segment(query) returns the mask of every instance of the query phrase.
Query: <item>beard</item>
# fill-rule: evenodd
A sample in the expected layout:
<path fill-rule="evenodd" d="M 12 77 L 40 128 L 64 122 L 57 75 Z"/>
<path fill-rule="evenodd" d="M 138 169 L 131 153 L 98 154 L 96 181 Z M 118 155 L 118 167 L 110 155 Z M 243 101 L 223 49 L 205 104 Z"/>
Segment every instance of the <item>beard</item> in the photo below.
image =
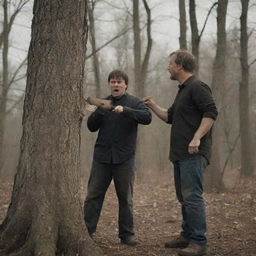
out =
<path fill-rule="evenodd" d="M 171 80 L 177 80 L 174 74 L 171 74 L 170 77 Z"/>

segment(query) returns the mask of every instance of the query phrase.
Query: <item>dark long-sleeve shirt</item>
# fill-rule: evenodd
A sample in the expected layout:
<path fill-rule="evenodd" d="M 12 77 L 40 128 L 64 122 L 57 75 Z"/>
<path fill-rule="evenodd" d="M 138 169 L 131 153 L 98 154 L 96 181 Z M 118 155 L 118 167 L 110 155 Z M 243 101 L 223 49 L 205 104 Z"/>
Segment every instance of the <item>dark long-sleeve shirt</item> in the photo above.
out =
<path fill-rule="evenodd" d="M 200 124 L 203 117 L 211 118 L 215 120 L 217 117 L 218 112 L 209 87 L 204 83 L 198 80 L 193 76 L 185 81 L 182 85 L 179 85 L 179 90 L 177 94 L 173 104 L 168 110 L 168 123 L 172 124 L 171 132 L 170 159 L 172 161 L 180 160 L 185 159 L 191 157 L 188 151 L 188 146 Z M 212 139 L 211 130 L 201 138 L 199 149 L 199 154 L 200 154 L 206 157 L 208 161 L 210 160 Z"/>
<path fill-rule="evenodd" d="M 92 132 L 99 131 L 94 150 L 94 160 L 101 163 L 110 163 L 117 164 L 122 163 L 130 159 L 135 155 L 137 132 L 137 128 L 138 124 L 142 124 L 146 125 L 151 123 L 151 113 L 147 106 L 140 100 L 136 97 L 125 93 L 121 98 L 117 99 L 109 95 L 106 99 L 112 100 L 113 106 L 120 105 L 124 107 L 123 113 L 117 113 L 110 111 L 102 112 L 99 108 L 89 116 L 87 123 L 88 129 Z"/>

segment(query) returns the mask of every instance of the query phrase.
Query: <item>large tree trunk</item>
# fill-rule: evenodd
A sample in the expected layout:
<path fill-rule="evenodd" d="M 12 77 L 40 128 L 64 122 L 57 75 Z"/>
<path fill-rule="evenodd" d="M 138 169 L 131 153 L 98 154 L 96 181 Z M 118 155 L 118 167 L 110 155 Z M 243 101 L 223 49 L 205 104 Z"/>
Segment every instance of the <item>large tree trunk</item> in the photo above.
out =
<path fill-rule="evenodd" d="M 226 16 L 228 0 L 218 0 L 217 17 L 217 45 L 216 54 L 213 67 L 213 72 L 212 89 L 216 102 L 219 112 L 218 118 L 214 128 L 213 139 L 213 145 L 212 162 L 209 168 L 210 170 L 206 179 L 207 183 L 205 187 L 210 188 L 218 189 L 216 190 L 220 191 L 224 189 L 224 185 L 222 179 L 222 173 L 220 153 L 223 146 L 223 139 L 222 126 L 224 121 L 223 116 L 222 110 L 223 96 L 223 88 L 225 88 L 225 84 L 226 60 Z"/>
<path fill-rule="evenodd" d="M 76 1 L 63 0 L 59 1 L 50 0 L 44 1 L 34 0 L 34 16 L 32 26 L 32 36 L 28 59 L 27 84 L 24 106 L 23 123 L 23 133 L 21 141 L 21 151 L 10 205 L 5 219 L 0 227 L 0 255 L 35 255 L 52 256 L 57 254 L 66 255 L 102 255 L 100 251 L 89 237 L 84 224 L 79 192 L 80 178 L 79 174 L 81 109 L 83 104 L 82 87 L 87 34 L 86 13 L 86 0 Z"/>

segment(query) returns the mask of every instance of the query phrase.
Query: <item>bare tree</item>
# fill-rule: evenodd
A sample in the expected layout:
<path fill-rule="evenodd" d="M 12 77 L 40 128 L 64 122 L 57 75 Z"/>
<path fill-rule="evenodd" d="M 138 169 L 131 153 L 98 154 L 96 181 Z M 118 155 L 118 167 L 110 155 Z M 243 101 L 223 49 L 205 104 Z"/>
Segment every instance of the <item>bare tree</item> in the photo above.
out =
<path fill-rule="evenodd" d="M 192 52 L 195 57 L 196 57 L 197 61 L 199 60 L 199 47 L 202 36 L 209 17 L 211 12 L 213 9 L 217 4 L 217 2 L 213 3 L 211 7 L 208 12 L 208 13 L 204 22 L 204 24 L 200 33 L 199 32 L 196 15 L 196 7 L 195 0 L 189 0 L 189 9 L 190 17 L 191 35 Z M 195 74 L 198 74 L 199 70 L 199 66 L 197 64 L 197 67 L 195 71 Z"/>
<path fill-rule="evenodd" d="M 139 5 L 139 1 L 137 0 L 133 0 L 133 22 L 134 44 L 134 62 L 135 84 L 135 90 L 137 94 L 139 97 L 143 97 L 145 92 L 145 84 L 146 80 L 149 61 L 153 42 L 151 34 L 151 23 L 152 25 L 151 16 L 151 11 L 146 0 L 143 0 L 144 7 L 146 11 L 147 15 L 147 42 L 146 51 L 142 61 L 142 48 L 141 35 L 140 24 Z"/>
<path fill-rule="evenodd" d="M 82 87 L 84 71 L 84 63 L 87 37 L 86 0 L 76 1 L 63 0 L 59 1 L 51 0 L 45 1 L 35 0 L 33 10 L 34 15 L 32 25 L 32 32 L 28 58 L 27 82 L 24 106 L 23 121 L 23 133 L 21 141 L 19 164 L 17 168 L 11 200 L 6 217 L 0 227 L 0 255 L 40 255 L 48 256 L 61 255 L 70 255 L 91 256 L 102 255 L 101 251 L 95 245 L 88 235 L 84 224 L 79 192 L 80 182 L 80 129 L 84 104 L 82 93 Z"/>
<path fill-rule="evenodd" d="M 187 40 L 186 33 L 187 29 L 186 20 L 186 15 L 185 0 L 179 0 L 179 13 L 180 17 L 179 21 L 180 27 L 180 35 L 179 39 L 180 49 L 187 49 Z"/>
<path fill-rule="evenodd" d="M 139 0 L 133 0 L 133 23 L 134 45 L 134 66 L 135 88 L 135 92 L 137 96 L 141 98 L 145 96 L 145 90 L 146 90 L 145 86 L 147 75 L 149 63 L 150 56 L 153 42 L 151 34 L 151 26 L 152 22 L 151 17 L 151 11 L 146 0 L 143 0 L 144 7 L 146 11 L 147 17 L 146 30 L 147 28 L 147 39 L 146 50 L 142 60 L 143 50 L 143 44 L 140 25 Z M 140 128 L 138 137 L 137 142 L 137 161 L 136 163 L 138 171 L 139 177 L 142 176 L 144 167 L 143 152 L 142 145 L 145 139 L 144 132 L 143 128 Z"/>
<path fill-rule="evenodd" d="M 222 133 L 221 133 L 223 121 L 222 108 L 222 102 L 223 88 L 225 88 L 225 83 L 226 61 L 226 25 L 226 17 L 228 0 L 219 0 L 217 10 L 217 45 L 216 54 L 213 66 L 213 71 L 212 88 L 213 92 L 219 112 L 218 119 L 214 127 L 213 146 L 212 162 L 210 168 L 207 187 L 211 187 L 220 190 L 224 189 L 222 178 L 222 173 L 220 155 L 220 149 L 223 148 L 222 137 Z"/>
<path fill-rule="evenodd" d="M 191 31 L 191 35 L 192 53 L 196 58 L 198 62 L 199 56 L 199 45 L 200 39 L 198 29 L 196 14 L 196 11 L 195 0 L 189 0 L 189 5 L 190 21 Z M 198 67 L 195 72 L 197 75 L 198 71 Z"/>
<path fill-rule="evenodd" d="M 137 0 L 133 0 L 133 25 L 134 43 L 134 67 L 135 85 L 136 91 L 139 91 L 140 76 L 141 72 L 140 73 L 141 65 L 141 45 L 140 32 L 140 28 L 139 1 Z"/>
<path fill-rule="evenodd" d="M 101 82 L 100 75 L 100 69 L 98 53 L 96 51 L 97 47 L 96 42 L 95 21 L 94 14 L 95 6 L 97 2 L 97 0 L 92 0 L 88 2 L 88 10 L 89 24 L 90 40 L 92 48 L 93 55 L 92 58 L 94 74 L 94 78 L 96 90 L 96 96 L 99 97 L 100 95 Z"/>
<path fill-rule="evenodd" d="M 86 59 L 88 59 L 92 57 L 93 55 L 101 50 L 105 47 L 107 46 L 114 41 L 119 38 L 126 34 L 131 28 L 129 27 L 130 28 L 126 28 L 118 33 L 118 34 L 109 40 L 104 43 L 92 52 L 86 56 Z"/>
<path fill-rule="evenodd" d="M 9 17 L 8 12 L 11 2 L 12 1 L 2 0 L 2 3 L 4 15 L 3 29 L 1 33 L 0 34 L 0 48 L 1 48 L 5 39 L 6 35 L 9 35 L 15 20 L 17 16 L 25 5 L 30 1 L 28 0 L 19 0 L 15 6 L 15 9 L 11 16 Z"/>
<path fill-rule="evenodd" d="M 20 70 L 25 63 L 25 61 L 23 61 L 16 71 L 11 79 L 9 81 L 9 62 L 8 58 L 9 50 L 9 36 L 14 23 L 15 19 L 22 9 L 28 2 L 28 0 L 25 1 L 23 0 L 18 1 L 17 5 L 15 5 L 15 9 L 12 14 L 9 13 L 11 1 L 10 3 L 8 0 L 2 0 L 3 14 L 3 28 L 0 34 L 0 48 L 2 48 L 2 78 L 0 92 L 0 174 L 4 163 L 3 154 L 3 149 L 5 129 L 5 122 L 7 113 L 7 109 L 8 93 L 11 86 L 17 77 L 17 75 Z M 18 101 L 12 106 L 16 106 Z"/>
<path fill-rule="evenodd" d="M 239 100 L 239 106 L 240 126 L 241 148 L 241 170 L 242 174 L 247 175 L 251 175 L 254 170 L 252 158 L 253 159 L 252 149 L 253 151 L 251 134 L 250 130 L 249 111 L 249 101 L 250 103 L 249 94 L 249 75 L 248 52 L 248 42 L 247 21 L 249 0 L 241 0 L 242 8 L 240 19 L 241 30 L 240 41 L 240 54 L 241 72 L 241 76 Z"/>

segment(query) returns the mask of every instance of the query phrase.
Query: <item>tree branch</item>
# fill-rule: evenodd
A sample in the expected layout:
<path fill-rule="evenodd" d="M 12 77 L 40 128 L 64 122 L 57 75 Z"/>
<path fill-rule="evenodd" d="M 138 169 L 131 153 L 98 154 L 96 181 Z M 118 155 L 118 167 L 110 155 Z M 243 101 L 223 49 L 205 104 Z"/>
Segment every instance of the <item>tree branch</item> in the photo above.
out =
<path fill-rule="evenodd" d="M 93 56 L 94 54 L 98 52 L 109 44 L 113 42 L 113 41 L 127 33 L 131 28 L 130 26 L 129 28 L 128 28 L 122 32 L 121 32 L 117 35 L 105 43 L 101 46 L 96 49 L 96 50 L 85 57 L 86 60 Z"/>
<path fill-rule="evenodd" d="M 213 4 L 209 10 L 207 15 L 202 29 L 199 35 L 199 42 L 201 39 L 202 35 L 204 31 L 209 17 L 211 13 L 211 12 L 216 5 L 218 5 L 218 2 L 217 2 L 213 3 Z"/>
<path fill-rule="evenodd" d="M 221 172 L 221 176 L 222 178 L 220 179 L 224 179 L 223 178 L 225 171 L 227 165 L 233 152 L 235 149 L 240 137 L 240 134 L 238 134 L 234 142 L 234 143 L 233 147 L 230 148 L 229 153 L 226 159 L 223 167 Z"/>
<path fill-rule="evenodd" d="M 13 83 L 13 82 L 17 81 L 16 78 L 21 68 L 23 67 L 27 60 L 27 56 L 20 64 L 19 66 L 14 73 L 9 82 L 7 88 L 8 91 L 10 87 Z M 23 75 L 22 79 L 24 77 Z M 21 78 L 17 79 L 20 80 L 20 79 Z"/>
<path fill-rule="evenodd" d="M 19 3 L 17 8 L 11 16 L 6 32 L 8 34 L 10 33 L 12 26 L 17 15 L 21 10 L 29 1 L 29 0 L 24 1 L 24 2 L 21 0 Z M 1 48 L 3 43 L 4 27 L 3 30 L 0 35 L 0 48 Z"/>
<path fill-rule="evenodd" d="M 146 51 L 144 59 L 142 65 L 142 73 L 144 76 L 147 70 L 148 65 L 151 51 L 153 40 L 152 42 L 151 29 L 151 22 L 152 24 L 151 17 L 151 11 L 146 0 L 143 0 L 143 3 L 147 13 L 147 38 L 148 42 Z"/>
<path fill-rule="evenodd" d="M 12 110 L 16 108 L 18 104 L 19 105 L 24 99 L 25 93 L 10 107 L 11 108 L 6 111 L 6 115 L 10 114 L 12 111 Z"/>
<path fill-rule="evenodd" d="M 248 65 L 251 66 L 256 62 L 256 59 L 255 59 Z"/>

